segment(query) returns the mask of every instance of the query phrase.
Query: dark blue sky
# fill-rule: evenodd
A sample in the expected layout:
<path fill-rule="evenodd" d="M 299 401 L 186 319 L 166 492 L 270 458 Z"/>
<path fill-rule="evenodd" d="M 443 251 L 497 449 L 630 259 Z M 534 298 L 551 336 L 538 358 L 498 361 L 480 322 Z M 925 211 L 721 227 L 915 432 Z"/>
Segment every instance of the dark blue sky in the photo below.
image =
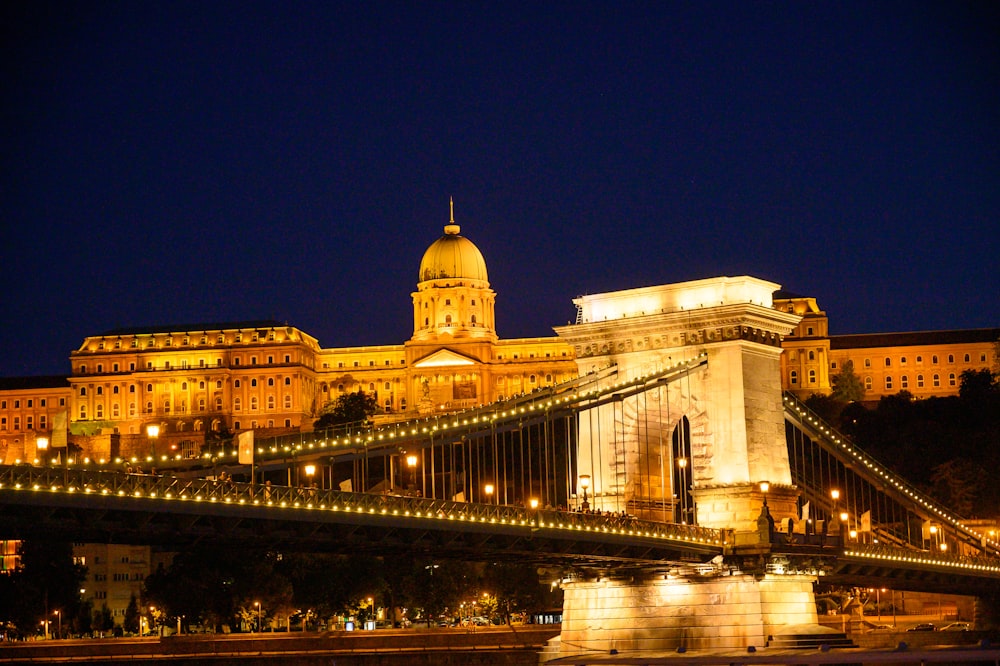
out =
<path fill-rule="evenodd" d="M 2 223 L 0 376 L 68 372 L 68 354 L 87 335 L 122 326 L 278 318 L 314 334 L 324 346 L 402 343 L 412 332 L 410 296 L 423 250 L 441 234 L 454 195 L 457 221 L 487 259 L 502 337 L 542 335 L 573 317 L 575 295 L 715 276 L 751 274 L 818 298 L 838 333 L 998 326 L 1000 175 L 1000 10 L 996 3 L 914 2 L 43 2 L 7 2 L 2 12 Z"/>

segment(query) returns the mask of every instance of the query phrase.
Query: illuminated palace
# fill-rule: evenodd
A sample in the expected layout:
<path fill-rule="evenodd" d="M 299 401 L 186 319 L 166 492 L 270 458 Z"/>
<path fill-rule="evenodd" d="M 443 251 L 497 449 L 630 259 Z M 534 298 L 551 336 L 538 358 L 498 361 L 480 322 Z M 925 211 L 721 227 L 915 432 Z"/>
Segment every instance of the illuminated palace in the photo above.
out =
<path fill-rule="evenodd" d="M 573 347 L 558 337 L 498 339 L 494 315 L 495 293 L 491 288 L 483 255 L 473 242 L 462 236 L 453 214 L 443 233 L 423 254 L 412 299 L 413 335 L 404 344 L 323 349 L 315 338 L 296 327 L 274 321 L 125 328 L 90 336 L 70 355 L 70 377 L 0 378 L 0 459 L 9 464 L 40 458 L 37 443 L 44 438 L 57 450 L 68 439 L 94 459 L 150 454 L 196 455 L 208 432 L 256 430 L 263 435 L 308 431 L 323 405 L 343 394 L 360 390 L 376 396 L 381 412 L 375 419 L 385 421 L 474 406 L 570 379 L 578 373 Z M 829 336 L 827 316 L 813 299 L 777 291 L 773 307 L 802 316 L 801 322 L 782 342 L 781 372 L 784 388 L 803 396 L 830 392 L 831 378 L 850 359 L 866 387 L 868 400 L 906 390 L 918 398 L 956 394 L 961 371 L 995 367 L 999 329 Z M 148 425 L 159 426 L 160 437 L 151 444 L 145 433 Z"/>

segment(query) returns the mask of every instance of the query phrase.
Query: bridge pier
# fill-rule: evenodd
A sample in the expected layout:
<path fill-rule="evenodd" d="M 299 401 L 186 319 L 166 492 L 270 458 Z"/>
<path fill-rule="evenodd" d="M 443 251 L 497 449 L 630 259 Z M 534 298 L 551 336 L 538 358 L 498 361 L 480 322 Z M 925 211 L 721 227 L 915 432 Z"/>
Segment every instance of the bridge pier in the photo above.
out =
<path fill-rule="evenodd" d="M 563 584 L 564 605 L 560 647 L 562 655 L 582 652 L 611 651 L 697 649 L 744 649 L 749 646 L 763 647 L 778 627 L 818 623 L 813 588 L 816 578 L 808 575 L 760 575 L 714 573 L 711 577 L 662 575 L 642 580 L 623 580 L 607 579 L 570 581 Z"/>

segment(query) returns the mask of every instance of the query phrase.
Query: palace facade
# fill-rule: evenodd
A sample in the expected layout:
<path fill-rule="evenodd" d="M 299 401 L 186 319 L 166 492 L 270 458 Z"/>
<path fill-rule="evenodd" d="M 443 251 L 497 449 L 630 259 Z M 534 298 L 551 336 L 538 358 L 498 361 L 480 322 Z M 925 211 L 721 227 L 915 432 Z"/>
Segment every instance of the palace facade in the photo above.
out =
<path fill-rule="evenodd" d="M 794 331 L 783 339 L 781 365 L 783 387 L 803 398 L 816 394 L 828 395 L 832 389 L 831 379 L 849 362 L 865 387 L 865 402 L 876 400 L 906 390 L 917 399 L 956 395 L 959 389 L 961 373 L 967 370 L 998 370 L 998 347 L 1000 343 L 1000 328 L 843 335 L 829 335 L 829 319 L 814 299 L 779 291 L 773 295 L 774 308 L 801 315 L 802 319 Z"/>
<path fill-rule="evenodd" d="M 87 338 L 70 354 L 71 374 L 67 377 L 0 378 L 0 460 L 8 464 L 43 459 L 71 442 L 95 460 L 137 456 L 197 455 L 208 433 L 235 433 L 252 429 L 264 435 L 309 431 L 324 404 L 350 392 L 363 391 L 376 397 L 381 410 L 375 420 L 384 422 L 474 406 L 568 380 L 578 375 L 574 350 L 559 337 L 499 339 L 494 314 L 495 297 L 482 253 L 461 231 L 452 214 L 442 236 L 429 246 L 419 264 L 415 291 L 411 293 L 413 335 L 399 345 L 323 348 L 313 336 L 289 324 L 271 320 L 113 329 Z M 957 394 L 962 370 L 997 369 L 997 329 L 830 336 L 828 317 L 813 298 L 780 291 L 774 294 L 773 307 L 802 317 L 796 329 L 784 339 L 781 367 L 783 386 L 803 397 L 831 392 L 831 378 L 850 360 L 865 386 L 867 401 L 906 390 L 918 398 Z M 149 438 L 147 427 L 156 425 L 159 435 Z"/>

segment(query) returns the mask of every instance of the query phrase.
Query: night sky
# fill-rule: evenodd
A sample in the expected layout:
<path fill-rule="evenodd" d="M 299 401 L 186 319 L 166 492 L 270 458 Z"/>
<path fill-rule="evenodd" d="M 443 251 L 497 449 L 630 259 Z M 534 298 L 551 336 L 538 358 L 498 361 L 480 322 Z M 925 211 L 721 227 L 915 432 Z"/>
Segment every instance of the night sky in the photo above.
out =
<path fill-rule="evenodd" d="M 412 334 L 412 293 L 422 252 L 441 234 L 453 195 L 457 222 L 486 257 L 501 337 L 545 336 L 574 317 L 576 295 L 718 276 L 751 274 L 820 300 L 835 334 L 1000 326 L 998 248 L 1000 201 L 1000 5 L 994 2 L 359 2 L 31 2 L 8 2 L 0 12 L 3 56 L 0 294 L 0 376 L 68 373 L 68 355 L 87 335 L 125 326 L 279 318 L 316 336 L 324 347 L 403 343 Z"/>

